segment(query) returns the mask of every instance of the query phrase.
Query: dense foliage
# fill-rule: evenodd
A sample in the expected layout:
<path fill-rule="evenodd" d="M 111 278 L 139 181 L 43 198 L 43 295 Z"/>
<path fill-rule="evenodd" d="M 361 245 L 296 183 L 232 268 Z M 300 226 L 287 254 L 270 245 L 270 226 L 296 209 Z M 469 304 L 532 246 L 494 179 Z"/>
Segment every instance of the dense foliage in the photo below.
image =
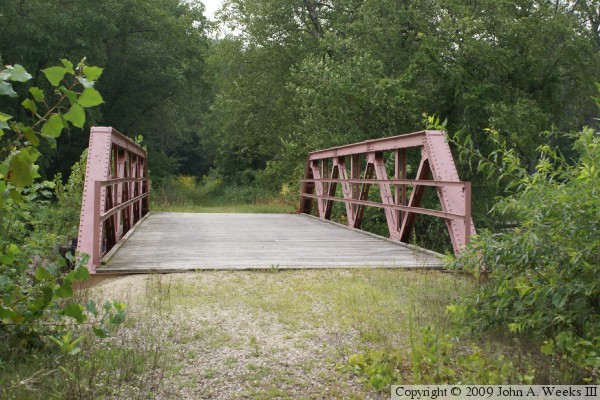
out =
<path fill-rule="evenodd" d="M 105 68 L 99 87 L 106 101 L 87 117 L 91 123 L 109 125 L 131 136 L 144 135 L 155 185 L 167 182 L 170 174 L 193 175 L 199 179 L 212 168 L 227 186 L 260 188 L 256 192 L 278 193 L 283 186 L 297 188 L 297 179 L 302 173 L 305 154 L 309 150 L 422 129 L 421 114 L 435 115 L 448 120 L 447 130 L 461 140 L 468 137 L 479 150 L 490 152 L 494 145 L 483 128 L 496 128 L 523 160 L 531 173 L 537 162 L 535 149 L 550 139 L 538 133 L 547 130 L 574 131 L 593 123 L 593 83 L 600 80 L 600 16 L 598 0 L 575 1 L 561 0 L 486 0 L 478 1 L 452 0 L 403 1 L 387 0 L 226 0 L 215 24 L 206 20 L 201 2 L 172 0 L 80 2 L 7 0 L 0 11 L 0 56 L 7 62 L 23 64 L 32 74 L 36 85 L 45 85 L 40 70 L 56 59 L 88 57 L 90 62 Z M 40 173 L 48 180 L 58 171 L 65 178 L 86 145 L 86 137 L 73 131 L 60 137 L 61 154 L 44 147 Z M 478 201 L 473 208 L 479 226 L 491 227 L 499 222 L 486 214 L 495 196 L 503 190 L 475 173 L 472 177 L 466 162 L 460 165 L 462 178 L 473 180 Z M 572 144 L 569 138 L 554 137 L 549 141 L 567 154 Z M 0 101 L 3 110 L 18 110 L 18 103 Z M 423 232 L 429 236 L 439 235 L 439 231 Z"/>
<path fill-rule="evenodd" d="M 223 10 L 222 20 L 236 28 L 239 35 L 225 37 L 212 47 L 208 63 L 216 98 L 208 118 L 216 152 L 215 165 L 228 181 L 257 179 L 262 186 L 275 185 L 300 173 L 306 151 L 378 137 L 400 134 L 422 129 L 421 113 L 434 114 L 448 121 L 448 130 L 463 138 L 469 136 L 478 149 L 490 150 L 493 145 L 482 129 L 490 127 L 497 129 L 532 170 L 536 164 L 535 149 L 548 138 L 537 134 L 554 126 L 561 131 L 576 130 L 592 122 L 594 82 L 600 80 L 598 16 L 598 2 L 483 0 L 376 1 L 360 0 L 328 1 L 229 0 Z M 487 195 L 488 203 L 476 208 L 478 222 L 482 221 L 496 189 L 475 177 L 476 186 L 483 186 L 477 195 L 480 199 Z M 569 142 L 561 138 L 555 143 L 567 150 Z"/>
<path fill-rule="evenodd" d="M 494 212 L 510 216 L 517 226 L 497 232 L 481 231 L 468 249 L 454 262 L 454 266 L 478 273 L 485 268 L 489 279 L 476 296 L 469 297 L 452 309 L 460 318 L 460 322 L 480 331 L 496 326 L 508 327 L 512 332 L 533 334 L 546 341 L 541 350 L 546 353 L 566 355 L 597 376 L 600 366 L 600 282 L 598 275 L 600 263 L 600 133 L 588 128 L 574 136 L 574 152 L 578 158 L 571 164 L 565 157 L 548 146 L 543 146 L 535 172 L 531 174 L 521 165 L 513 150 L 503 145 L 489 157 L 482 160 L 481 167 L 491 172 L 502 171 L 501 178 L 509 180 L 514 193 L 497 201 Z"/>

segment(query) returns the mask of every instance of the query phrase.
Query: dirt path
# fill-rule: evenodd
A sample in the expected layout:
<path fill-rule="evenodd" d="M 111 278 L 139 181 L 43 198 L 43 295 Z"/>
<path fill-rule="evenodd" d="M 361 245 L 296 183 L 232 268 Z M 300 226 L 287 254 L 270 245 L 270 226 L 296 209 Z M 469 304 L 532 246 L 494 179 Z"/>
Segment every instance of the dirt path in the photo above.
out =
<path fill-rule="evenodd" d="M 110 299 L 123 299 L 128 305 L 129 320 L 117 335 L 140 337 L 158 352 L 161 359 L 144 372 L 155 376 L 154 387 L 149 390 L 155 398 L 218 399 L 253 398 L 259 399 L 282 398 L 320 399 L 324 398 L 365 399 L 389 398 L 389 393 L 380 393 L 366 387 L 356 376 L 340 367 L 346 364 L 348 356 L 358 351 L 362 344 L 399 339 L 399 331 L 386 328 L 396 322 L 390 314 L 373 319 L 369 315 L 372 305 L 389 298 L 391 292 L 397 292 L 390 284 L 393 275 L 396 282 L 406 279 L 401 271 L 330 270 L 326 271 L 275 271 L 271 272 L 207 272 L 161 275 L 136 275 L 106 279 L 91 289 L 92 295 Z M 399 297 L 395 308 L 404 301 Z M 375 336 L 368 338 L 366 332 L 372 332 Z"/>

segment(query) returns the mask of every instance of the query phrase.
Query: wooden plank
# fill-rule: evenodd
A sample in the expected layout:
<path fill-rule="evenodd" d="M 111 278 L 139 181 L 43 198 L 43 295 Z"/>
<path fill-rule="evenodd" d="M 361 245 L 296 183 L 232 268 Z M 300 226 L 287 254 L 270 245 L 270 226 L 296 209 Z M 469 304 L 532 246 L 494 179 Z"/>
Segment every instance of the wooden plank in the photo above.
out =
<path fill-rule="evenodd" d="M 435 254 L 394 242 L 357 230 L 345 229 L 335 224 L 302 215 L 276 214 L 205 214 L 183 213 L 152 213 L 133 233 L 105 265 L 101 266 L 96 272 L 125 272 L 129 273 L 168 272 L 202 269 L 221 269 L 322 268 L 385 267 L 411 268 L 441 268 L 442 262 Z"/>

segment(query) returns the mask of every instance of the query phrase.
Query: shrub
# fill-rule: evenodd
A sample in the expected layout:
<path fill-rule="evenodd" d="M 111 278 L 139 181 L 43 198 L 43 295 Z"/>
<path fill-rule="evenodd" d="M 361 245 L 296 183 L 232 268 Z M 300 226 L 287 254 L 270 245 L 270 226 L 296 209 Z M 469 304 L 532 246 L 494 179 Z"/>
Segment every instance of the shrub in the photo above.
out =
<path fill-rule="evenodd" d="M 340 368 L 350 371 L 359 376 L 369 386 L 377 390 L 388 390 L 390 385 L 403 383 L 412 384 L 533 384 L 534 372 L 528 364 L 518 367 L 503 355 L 490 353 L 473 344 L 459 344 L 459 338 L 447 333 L 436 332 L 432 326 L 426 326 L 420 330 L 418 335 L 411 335 L 411 352 L 401 352 L 397 350 L 371 350 L 350 356 L 346 365 Z"/>
<path fill-rule="evenodd" d="M 597 379 L 600 366 L 600 277 L 598 273 L 600 261 L 600 135 L 592 129 L 587 128 L 572 136 L 578 159 L 569 162 L 558 152 L 545 145 L 540 148 L 540 157 L 534 173 L 530 174 L 521 166 L 517 157 L 501 143 L 499 149 L 490 157 L 482 158 L 481 169 L 501 170 L 503 179 L 509 179 L 513 194 L 498 201 L 493 211 L 510 217 L 518 227 L 497 232 L 482 231 L 478 234 L 459 258 L 452 263 L 453 268 L 479 273 L 482 267 L 486 269 L 489 280 L 476 295 L 471 296 L 452 308 L 461 323 L 480 331 L 496 326 L 506 327 L 514 332 L 536 335 L 543 342 L 542 353 L 568 357 Z"/>

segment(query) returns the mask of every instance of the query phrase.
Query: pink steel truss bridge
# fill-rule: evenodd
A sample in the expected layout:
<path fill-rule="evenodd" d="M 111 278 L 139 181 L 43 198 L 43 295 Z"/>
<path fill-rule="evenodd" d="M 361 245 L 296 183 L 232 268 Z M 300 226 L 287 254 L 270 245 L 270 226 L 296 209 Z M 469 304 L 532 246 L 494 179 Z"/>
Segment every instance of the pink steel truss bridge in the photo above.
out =
<path fill-rule="evenodd" d="M 77 251 L 91 255 L 87 266 L 91 272 L 117 272 L 140 273 L 204 269 L 267 268 L 275 263 L 286 268 L 387 266 L 404 268 L 437 267 L 442 265 L 438 257 L 415 248 L 408 249 L 377 237 L 367 237 L 358 231 L 344 230 L 302 215 L 288 215 L 222 214 L 218 215 L 167 213 L 149 215 L 149 185 L 146 151 L 131 140 L 110 127 L 92 127 L 90 136 Z M 460 252 L 475 231 L 471 216 L 471 184 L 460 181 L 444 131 L 422 131 L 405 135 L 373 140 L 309 153 L 306 168 L 306 178 L 301 180 L 300 213 L 309 214 L 314 210 L 321 219 L 331 220 L 334 202 L 343 202 L 349 227 L 361 229 L 366 207 L 383 208 L 392 241 L 408 243 L 418 214 L 444 218 L 456 253 Z M 435 187 L 440 203 L 438 210 L 420 207 L 426 187 Z M 406 179 L 410 172 L 408 160 L 415 161 L 415 155 L 421 157 L 414 179 Z M 310 239 L 298 241 L 298 234 L 307 235 Z M 393 171 L 393 178 L 388 178 L 388 171 Z"/>
<path fill-rule="evenodd" d="M 92 127 L 90 137 L 79 230 L 77 252 L 89 254 L 88 268 L 92 273 L 100 265 L 102 257 L 137 223 L 149 212 L 149 181 L 147 175 L 147 155 L 144 149 L 127 137 L 110 127 Z"/>
<path fill-rule="evenodd" d="M 443 218 L 446 223 L 455 255 L 469 242 L 469 237 L 476 232 L 471 216 L 471 183 L 460 181 L 445 133 L 441 131 L 421 131 L 414 133 L 362 142 L 308 153 L 305 178 L 301 180 L 300 213 L 312 214 L 314 202 L 317 206 L 317 215 L 322 219 L 331 220 L 333 202 L 344 202 L 348 226 L 360 229 L 366 207 L 383 207 L 391 240 L 408 243 L 418 214 Z M 420 207 L 426 187 L 435 187 L 441 204 L 441 211 Z M 407 179 L 407 149 L 420 149 L 420 161 L 415 179 Z M 391 152 L 394 158 L 394 178 L 389 180 L 386 168 L 386 160 L 391 159 Z M 372 185 L 378 185 L 381 202 L 369 199 L 369 192 Z M 341 185 L 341 198 L 338 193 L 337 184 Z M 347 166 L 348 159 L 350 166 L 349 173 Z M 411 188 L 409 195 L 407 187 Z"/>

